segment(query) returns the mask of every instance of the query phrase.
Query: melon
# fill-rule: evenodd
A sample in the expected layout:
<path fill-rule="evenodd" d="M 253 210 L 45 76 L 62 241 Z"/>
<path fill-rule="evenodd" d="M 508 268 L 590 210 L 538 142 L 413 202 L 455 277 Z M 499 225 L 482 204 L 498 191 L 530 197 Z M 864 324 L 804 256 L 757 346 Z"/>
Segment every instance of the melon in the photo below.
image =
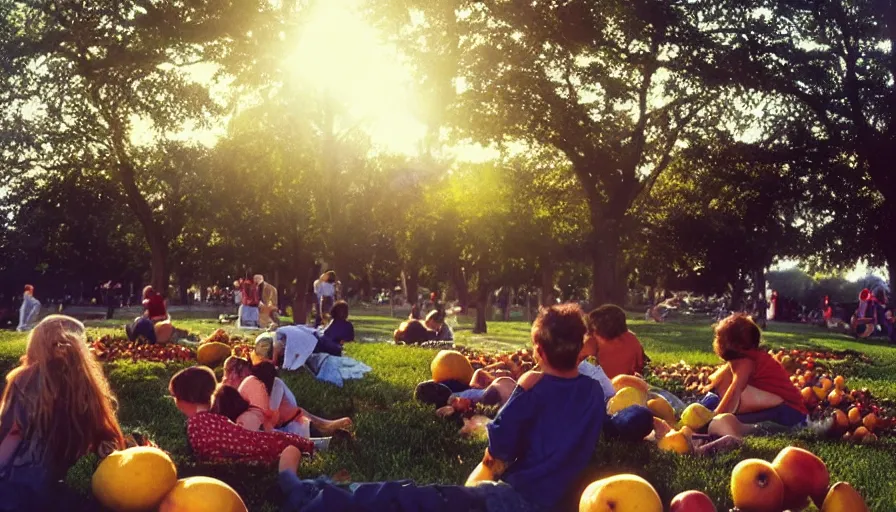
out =
<path fill-rule="evenodd" d="M 179 480 L 167 495 L 159 508 L 159 512 L 247 512 L 247 508 L 240 496 L 235 490 L 222 481 L 210 477 L 200 476 L 195 476 Z"/>
<path fill-rule="evenodd" d="M 633 387 L 639 389 L 644 393 L 647 394 L 649 390 L 649 386 L 647 382 L 640 378 L 635 376 L 625 374 L 621 374 L 612 379 L 612 385 L 617 392 L 626 387 Z"/>
<path fill-rule="evenodd" d="M 470 362 L 464 355 L 456 351 L 450 350 L 442 350 L 436 355 L 431 364 L 432 380 L 436 382 L 443 382 L 453 380 L 461 382 L 465 384 L 470 382 L 474 372 Z"/>
<path fill-rule="evenodd" d="M 154 510 L 177 483 L 176 467 L 168 455 L 160 449 L 152 447 L 135 447 L 112 453 L 101 462 L 94 473 L 91 483 L 93 494 L 99 502 L 109 509 L 118 512 L 130 512 Z"/>
<path fill-rule="evenodd" d="M 647 403 L 647 407 L 650 409 L 654 416 L 663 420 L 672 425 L 676 423 L 676 416 L 673 408 L 668 401 L 661 397 L 651 399 Z"/>
<path fill-rule="evenodd" d="M 219 342 L 210 342 L 201 345 L 197 350 L 197 360 L 199 364 L 214 368 L 222 364 L 225 359 L 231 355 L 232 350 L 230 346 Z"/>
<path fill-rule="evenodd" d="M 646 406 L 647 403 L 646 394 L 639 389 L 632 387 L 627 387 L 619 390 L 616 395 L 607 402 L 607 412 L 611 415 L 615 414 L 627 408 L 635 405 Z"/>

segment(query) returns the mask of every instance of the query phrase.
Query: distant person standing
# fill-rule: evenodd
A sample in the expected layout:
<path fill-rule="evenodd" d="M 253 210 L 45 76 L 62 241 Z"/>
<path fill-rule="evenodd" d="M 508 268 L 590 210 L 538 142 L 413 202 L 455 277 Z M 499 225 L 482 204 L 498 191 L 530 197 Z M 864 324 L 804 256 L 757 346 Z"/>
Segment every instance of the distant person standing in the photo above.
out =
<path fill-rule="evenodd" d="M 315 293 L 317 297 L 318 312 L 315 323 L 315 327 L 319 327 L 323 322 L 323 316 L 324 312 L 329 313 L 335 303 L 336 293 L 336 283 L 337 279 L 334 271 L 330 270 L 322 275 L 316 284 Z"/>
<path fill-rule="evenodd" d="M 242 328 L 259 328 L 259 304 L 258 289 L 252 279 L 241 279 L 239 283 L 241 291 L 241 304 L 239 310 L 239 316 L 238 325 Z"/>
<path fill-rule="evenodd" d="M 242 302 L 242 295 L 240 287 L 240 283 L 237 279 L 233 284 L 234 288 L 233 289 L 233 302 L 235 306 L 236 306 L 238 310 Z"/>
<path fill-rule="evenodd" d="M 30 331 L 36 323 L 41 307 L 41 303 L 33 296 L 34 292 L 34 287 L 29 284 L 24 286 L 23 301 L 20 310 L 19 324 L 16 330 L 20 332 Z"/>
<path fill-rule="evenodd" d="M 266 328 L 279 324 L 278 305 L 278 291 L 274 286 L 266 282 L 263 275 L 258 274 L 253 276 L 253 280 L 257 287 L 257 296 L 259 299 L 259 327 Z"/>

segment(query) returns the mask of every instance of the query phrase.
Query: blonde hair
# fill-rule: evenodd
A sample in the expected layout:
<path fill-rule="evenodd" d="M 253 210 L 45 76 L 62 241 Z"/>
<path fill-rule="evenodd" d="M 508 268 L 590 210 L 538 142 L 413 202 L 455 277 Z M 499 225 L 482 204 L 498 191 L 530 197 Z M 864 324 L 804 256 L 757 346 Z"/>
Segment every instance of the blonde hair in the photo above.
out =
<path fill-rule="evenodd" d="M 230 356 L 225 359 L 223 366 L 223 369 L 225 376 L 230 373 L 237 373 L 239 374 L 251 372 L 251 363 L 248 359 L 235 356 Z"/>
<path fill-rule="evenodd" d="M 76 319 L 62 315 L 52 315 L 43 319 L 30 333 L 25 355 L 21 359 L 21 365 L 9 372 L 0 407 L 1 414 L 5 417 L 14 399 L 23 399 L 28 429 L 22 433 L 23 439 L 39 439 L 43 443 L 47 459 L 55 470 L 64 471 L 80 457 L 92 451 L 125 448 L 125 441 L 115 414 L 117 404 L 100 365 L 88 351 L 84 325 Z M 37 379 L 34 393 L 22 393 L 14 397 L 14 389 L 29 390 L 32 379 Z"/>

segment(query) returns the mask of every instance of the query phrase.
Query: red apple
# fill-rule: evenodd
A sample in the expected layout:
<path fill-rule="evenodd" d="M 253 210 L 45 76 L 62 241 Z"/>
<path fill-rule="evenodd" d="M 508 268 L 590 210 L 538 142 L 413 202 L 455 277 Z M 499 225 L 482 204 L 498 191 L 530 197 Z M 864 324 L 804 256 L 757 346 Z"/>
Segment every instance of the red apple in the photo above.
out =
<path fill-rule="evenodd" d="M 670 512 L 716 512 L 717 510 L 710 498 L 705 494 L 699 491 L 691 490 L 679 494 L 672 499 L 670 507 Z"/>
<path fill-rule="evenodd" d="M 817 504 L 821 504 L 827 491 L 830 481 L 829 473 L 823 461 L 809 451 L 791 446 L 782 450 L 771 464 L 782 480 L 785 488 L 784 499 L 784 509 L 801 510 L 805 507 L 807 498 L 812 498 Z"/>

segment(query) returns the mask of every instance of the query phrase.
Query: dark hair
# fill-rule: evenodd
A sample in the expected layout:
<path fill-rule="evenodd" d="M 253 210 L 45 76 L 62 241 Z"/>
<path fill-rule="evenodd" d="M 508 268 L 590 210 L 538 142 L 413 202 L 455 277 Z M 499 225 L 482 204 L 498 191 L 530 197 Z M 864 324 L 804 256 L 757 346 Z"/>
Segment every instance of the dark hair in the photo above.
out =
<path fill-rule="evenodd" d="M 347 320 L 349 314 L 349 310 L 348 305 L 344 300 L 340 300 L 333 305 L 330 310 L 330 317 L 334 320 Z"/>
<path fill-rule="evenodd" d="M 440 309 L 436 309 L 429 312 L 426 317 L 426 321 L 433 321 L 440 324 L 444 323 L 446 315 L 445 311 Z"/>
<path fill-rule="evenodd" d="M 334 271 L 330 270 L 324 273 L 325 278 L 326 277 L 325 281 L 331 283 L 335 283 L 337 279 L 336 274 Z"/>
<path fill-rule="evenodd" d="M 431 341 L 435 339 L 436 333 L 430 330 L 419 320 L 409 320 L 401 324 L 399 328 L 395 331 L 394 336 L 395 341 L 402 341 L 409 344 L 418 344 L 427 341 Z"/>
<path fill-rule="evenodd" d="M 576 367 L 578 363 L 578 357 L 582 350 L 587 329 L 583 311 L 577 304 L 570 303 L 551 306 L 541 310 L 532 327 L 532 341 L 541 347 L 548 363 L 559 370 L 570 370 Z"/>
<path fill-rule="evenodd" d="M 275 366 L 272 362 L 264 361 L 252 366 L 251 373 L 263 383 L 269 396 L 272 392 L 273 385 L 277 376 L 277 371 Z"/>
<path fill-rule="evenodd" d="M 617 338 L 628 331 L 626 315 L 623 309 L 618 306 L 611 304 L 605 304 L 590 312 L 589 317 L 590 330 L 602 338 L 609 340 Z"/>
<path fill-rule="evenodd" d="M 220 385 L 214 393 L 212 406 L 210 412 L 225 416 L 232 421 L 236 422 L 237 418 L 249 409 L 250 403 L 244 399 L 236 388 L 228 385 Z"/>
<path fill-rule="evenodd" d="M 726 361 L 742 358 L 745 351 L 757 349 L 761 341 L 761 330 L 751 318 L 744 314 L 738 313 L 725 318 L 716 325 L 713 346 L 715 353 L 722 359 Z"/>
<path fill-rule="evenodd" d="M 186 402 L 198 404 L 207 404 L 209 403 L 217 385 L 217 381 L 214 372 L 209 368 L 205 366 L 195 366 L 180 371 L 173 376 L 169 382 L 169 393 L 177 399 Z"/>

